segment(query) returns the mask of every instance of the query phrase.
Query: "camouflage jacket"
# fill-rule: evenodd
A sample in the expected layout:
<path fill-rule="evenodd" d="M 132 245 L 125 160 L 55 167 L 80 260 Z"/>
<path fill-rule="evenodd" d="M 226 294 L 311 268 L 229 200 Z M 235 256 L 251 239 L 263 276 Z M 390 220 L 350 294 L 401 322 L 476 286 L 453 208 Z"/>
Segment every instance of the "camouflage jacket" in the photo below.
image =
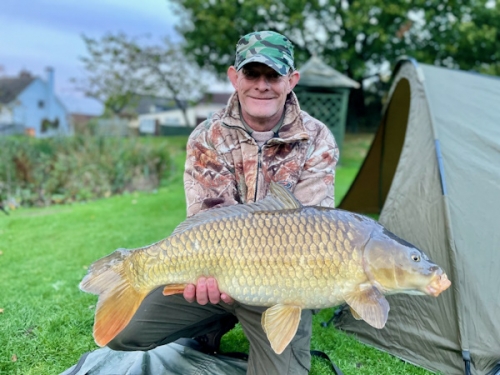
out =
<path fill-rule="evenodd" d="M 275 181 L 289 188 L 303 204 L 334 207 L 334 189 L 335 169 L 338 158 L 338 148 L 331 132 L 325 125 L 300 109 L 296 96 L 292 91 L 285 104 L 285 114 L 283 123 L 277 135 L 260 147 L 244 127 L 240 118 L 239 101 L 236 93 L 232 95 L 226 108 L 216 113 L 209 119 L 200 124 L 188 139 L 184 181 L 187 203 L 187 215 L 192 216 L 201 210 L 234 204 L 251 202 L 262 199 L 267 193 L 270 182 Z"/>

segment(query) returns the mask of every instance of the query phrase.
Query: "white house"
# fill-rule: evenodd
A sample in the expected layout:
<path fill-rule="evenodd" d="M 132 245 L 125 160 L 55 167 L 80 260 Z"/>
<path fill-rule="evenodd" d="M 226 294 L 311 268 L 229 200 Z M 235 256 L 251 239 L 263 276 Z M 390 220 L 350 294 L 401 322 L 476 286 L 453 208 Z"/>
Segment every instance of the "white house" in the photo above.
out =
<path fill-rule="evenodd" d="M 216 92 L 208 92 L 200 102 L 193 106 L 188 107 L 186 111 L 187 123 L 181 109 L 177 108 L 159 112 L 142 114 L 138 116 L 138 120 L 136 124 L 139 128 L 140 134 L 156 134 L 158 126 L 177 127 L 194 127 L 209 117 L 213 113 L 225 107 L 232 92 L 231 90 Z"/>
<path fill-rule="evenodd" d="M 30 73 L 22 71 L 17 77 L 0 77 L 0 135 L 18 134 L 22 133 L 37 137 L 47 137 L 57 135 L 66 135 L 71 134 L 71 129 L 69 121 L 69 113 L 62 103 L 55 94 L 54 89 L 54 70 L 51 68 L 47 68 L 47 76 L 46 80 L 33 76 Z"/>

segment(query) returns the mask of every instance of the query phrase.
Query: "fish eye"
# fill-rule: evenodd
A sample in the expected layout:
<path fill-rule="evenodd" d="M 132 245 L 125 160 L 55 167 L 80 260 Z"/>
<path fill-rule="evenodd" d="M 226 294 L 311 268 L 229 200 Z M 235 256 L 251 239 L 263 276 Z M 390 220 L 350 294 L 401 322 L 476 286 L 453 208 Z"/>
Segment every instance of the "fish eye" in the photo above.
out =
<path fill-rule="evenodd" d="M 416 262 L 420 262 L 421 258 L 420 256 L 416 254 L 412 254 L 411 256 L 412 260 Z"/>

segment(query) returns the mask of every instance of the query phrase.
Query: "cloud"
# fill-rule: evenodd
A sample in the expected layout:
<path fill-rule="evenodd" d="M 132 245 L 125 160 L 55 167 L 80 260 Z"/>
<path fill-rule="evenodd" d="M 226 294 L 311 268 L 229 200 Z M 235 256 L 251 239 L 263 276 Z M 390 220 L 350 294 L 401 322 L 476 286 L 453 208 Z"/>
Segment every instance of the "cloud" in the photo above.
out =
<path fill-rule="evenodd" d="M 173 34 L 176 19 L 167 0 L 31 0 L 27 1 L 13 0 L 1 0 L 0 19 L 0 64 L 7 75 L 16 75 L 22 68 L 44 78 L 46 66 L 51 66 L 55 69 L 56 85 L 56 93 L 71 111 L 96 113 L 100 107 L 95 101 L 83 97 L 81 93 L 76 91 L 69 79 L 81 77 L 84 73 L 78 58 L 86 54 L 85 45 L 81 38 L 82 34 L 93 37 L 99 37 L 108 32 L 123 32 L 130 36 L 135 36 L 149 34 L 155 38 Z"/>
<path fill-rule="evenodd" d="M 102 33 L 108 31 L 122 31 L 132 35 L 138 33 L 169 34 L 173 32 L 175 18 L 166 0 L 143 0 L 139 1 L 95 0 L 78 1 L 72 0 L 30 0 L 29 7 L 25 1 L 13 0 L 2 0 L 2 9 L 0 13 L 1 24 L 7 23 L 29 28 L 36 26 L 74 34 L 89 33 Z M 8 32 L 7 28 L 0 26 L 0 30 Z"/>

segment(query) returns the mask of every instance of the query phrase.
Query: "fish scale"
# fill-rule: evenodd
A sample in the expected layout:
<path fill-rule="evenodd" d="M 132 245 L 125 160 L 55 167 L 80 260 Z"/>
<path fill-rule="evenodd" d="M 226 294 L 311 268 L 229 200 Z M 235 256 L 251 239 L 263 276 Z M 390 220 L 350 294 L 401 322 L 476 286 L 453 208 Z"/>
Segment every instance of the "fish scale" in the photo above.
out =
<path fill-rule="evenodd" d="M 338 286 L 343 284 L 338 282 L 346 272 L 350 272 L 352 284 L 366 279 L 360 263 L 356 261 L 359 257 L 360 248 L 350 246 L 346 248 L 343 241 L 330 241 L 328 233 L 342 231 L 337 225 L 338 220 L 345 220 L 340 211 L 318 211 L 313 208 L 306 207 L 299 210 L 257 213 L 243 213 L 237 217 L 211 220 L 189 230 L 170 237 L 148 248 L 148 258 L 138 255 L 133 270 L 138 278 L 143 277 L 145 287 L 150 289 L 159 285 L 177 283 L 194 283 L 202 275 L 215 277 L 221 290 L 243 303 L 266 306 L 293 301 L 302 308 L 323 308 L 342 301 L 342 291 Z M 169 261 L 150 266 L 151 259 L 164 259 Z"/>
<path fill-rule="evenodd" d="M 271 194 L 259 202 L 215 209 L 200 213 L 180 224 L 169 237 L 149 246 L 133 250 L 120 249 L 93 263 L 79 286 L 82 290 L 99 295 L 94 326 L 94 337 L 98 345 L 105 345 L 127 326 L 135 312 L 148 293 L 160 286 L 164 286 L 163 295 L 182 293 L 187 284 L 194 284 L 200 276 L 215 277 L 220 290 L 243 304 L 270 307 L 263 313 L 262 326 L 274 350 L 280 354 L 292 339 L 297 329 L 301 310 L 331 307 L 346 301 L 354 316 L 377 328 L 383 328 L 388 317 L 389 305 L 383 294 L 392 293 L 418 293 L 436 296 L 451 285 L 445 273 L 417 248 L 394 235 L 372 219 L 345 211 L 328 208 L 302 206 L 290 192 L 278 184 L 271 183 Z"/>

